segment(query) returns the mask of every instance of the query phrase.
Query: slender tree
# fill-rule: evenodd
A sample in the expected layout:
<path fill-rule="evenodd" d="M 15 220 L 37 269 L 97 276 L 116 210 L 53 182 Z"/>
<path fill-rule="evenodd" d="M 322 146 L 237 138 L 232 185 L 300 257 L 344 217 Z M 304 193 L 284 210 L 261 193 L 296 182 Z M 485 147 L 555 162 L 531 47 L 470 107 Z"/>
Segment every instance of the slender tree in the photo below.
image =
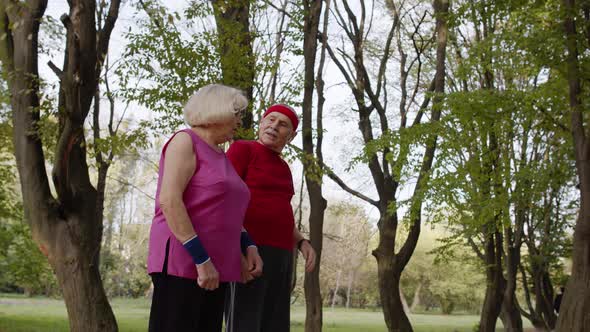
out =
<path fill-rule="evenodd" d="M 304 91 L 302 109 L 302 138 L 304 155 L 303 164 L 310 206 L 309 224 L 310 228 L 310 238 L 312 246 L 316 251 L 318 263 L 313 271 L 305 275 L 304 283 L 306 302 L 306 313 L 305 332 L 318 332 L 322 330 L 322 299 L 319 279 L 321 255 L 323 240 L 323 232 L 324 214 L 327 204 L 322 192 L 321 175 L 316 174 L 318 169 L 315 165 L 322 165 L 322 142 L 323 130 L 322 126 L 323 92 L 323 83 L 320 72 L 317 83 L 319 99 L 316 117 L 316 140 L 314 145 L 314 134 L 312 122 L 313 118 L 313 95 L 315 84 L 315 70 L 320 18 L 321 18 L 323 0 L 303 0 L 304 23 L 303 27 L 304 37 L 303 45 L 304 63 Z M 320 67 L 323 67 L 324 53 L 322 51 Z"/>
<path fill-rule="evenodd" d="M 398 138 L 389 123 L 386 75 L 392 52 L 392 45 L 397 34 L 397 50 L 400 54 L 400 80 L 401 97 L 399 107 L 401 117 L 399 131 L 404 133 L 411 127 L 419 128 L 424 113 L 428 111 L 432 92 L 436 95 L 431 114 L 431 123 L 435 124 L 440 119 L 444 86 L 447 28 L 448 1 L 434 1 L 436 21 L 436 72 L 427 92 L 420 89 L 423 78 L 423 58 L 425 51 L 431 44 L 428 38 L 419 34 L 427 14 L 422 14 L 412 21 L 414 25 L 410 30 L 410 39 L 416 55 L 409 59 L 402 42 L 401 21 L 400 8 L 391 1 L 385 2 L 393 17 L 382 54 L 378 60 L 378 71 L 374 81 L 366 66 L 365 46 L 369 43 L 367 36 L 372 24 L 367 20 L 365 2 L 361 0 L 359 12 L 352 11 L 348 1 L 344 0 L 334 4 L 334 11 L 338 25 L 342 28 L 350 44 L 352 54 L 348 55 L 344 48 L 333 48 L 334 41 L 325 41 L 330 56 L 344 77 L 354 97 L 359 127 L 366 148 L 363 158 L 368 166 L 379 198 L 375 200 L 351 188 L 330 170 L 327 175 L 348 192 L 378 208 L 380 215 L 378 224 L 379 244 L 373 252 L 378 264 L 379 292 L 388 331 L 412 331 L 412 326 L 404 310 L 405 300 L 400 292 L 401 273 L 409 261 L 416 246 L 421 226 L 421 212 L 436 147 L 437 135 L 426 135 L 425 149 L 419 169 L 418 180 L 411 200 L 409 217 L 410 230 L 404 243 L 398 247 L 398 218 L 396 193 L 402 181 L 400 177 L 401 169 L 408 166 L 409 143 Z M 420 92 L 425 96 L 412 125 L 408 124 L 408 116 Z M 418 72 L 414 89 L 408 89 L 410 72 Z M 381 131 L 382 137 L 374 138 L 375 126 Z M 372 121 L 371 116 L 376 114 L 378 121 Z"/>

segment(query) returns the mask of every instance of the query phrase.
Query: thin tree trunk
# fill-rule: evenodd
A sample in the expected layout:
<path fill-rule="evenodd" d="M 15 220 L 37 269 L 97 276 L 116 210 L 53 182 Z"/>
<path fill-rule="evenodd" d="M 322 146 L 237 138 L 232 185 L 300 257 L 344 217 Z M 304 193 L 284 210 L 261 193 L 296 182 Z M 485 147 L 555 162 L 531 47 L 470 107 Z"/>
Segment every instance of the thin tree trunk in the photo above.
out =
<path fill-rule="evenodd" d="M 351 296 L 351 292 L 352 288 L 356 273 L 356 270 L 352 270 L 350 271 L 349 272 L 349 276 L 347 288 L 346 309 L 350 308 Z"/>
<path fill-rule="evenodd" d="M 323 81 L 321 77 L 321 71 L 324 59 L 324 50 L 320 63 L 320 69 L 317 82 L 314 80 L 317 46 L 317 38 L 319 31 L 319 26 L 323 0 L 303 0 L 303 7 L 305 15 L 303 28 L 304 36 L 303 46 L 304 58 L 304 86 L 302 128 L 302 135 L 303 149 L 307 157 L 303 163 L 310 204 L 310 215 L 309 219 L 311 243 L 316 252 L 316 265 L 313 271 L 305 274 L 304 282 L 306 303 L 306 311 L 305 332 L 321 332 L 323 319 L 322 306 L 322 299 L 320 285 L 320 266 L 323 243 L 323 231 L 324 213 L 327 203 L 322 194 L 322 182 L 317 180 L 318 174 L 313 174 L 314 167 L 313 163 L 323 164 L 322 147 L 323 127 L 322 123 L 323 97 Z M 314 83 L 318 84 L 318 106 L 316 118 L 316 143 L 314 152 L 312 117 Z"/>
<path fill-rule="evenodd" d="M 410 312 L 414 312 L 420 304 L 420 293 L 422 286 L 422 282 L 420 282 L 414 293 L 413 300 L 410 308 Z"/>
<path fill-rule="evenodd" d="M 339 270 L 337 276 L 336 283 L 332 298 L 331 304 L 331 308 L 334 309 L 337 296 L 340 285 L 340 281 L 342 272 L 342 270 Z"/>
<path fill-rule="evenodd" d="M 303 212 L 303 190 L 305 182 L 304 181 L 305 170 L 302 169 L 301 179 L 301 183 L 299 191 L 299 197 L 298 208 L 296 209 L 297 213 L 297 218 L 296 227 L 300 232 L 302 228 Z M 291 276 L 291 288 L 290 292 L 292 294 L 297 284 L 297 277 L 298 273 L 297 272 L 298 258 L 299 254 L 297 250 L 294 250 L 293 253 L 292 278 Z"/>

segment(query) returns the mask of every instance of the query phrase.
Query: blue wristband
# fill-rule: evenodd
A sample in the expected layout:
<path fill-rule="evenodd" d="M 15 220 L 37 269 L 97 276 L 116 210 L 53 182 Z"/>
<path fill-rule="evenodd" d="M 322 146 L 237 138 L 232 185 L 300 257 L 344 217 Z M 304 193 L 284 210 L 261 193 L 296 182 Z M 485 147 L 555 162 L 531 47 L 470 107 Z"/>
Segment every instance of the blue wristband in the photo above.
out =
<path fill-rule="evenodd" d="M 252 239 L 251 239 L 249 235 L 246 231 L 242 231 L 241 233 L 240 242 L 242 252 L 245 256 L 248 247 L 252 246 L 256 246 Z"/>
<path fill-rule="evenodd" d="M 183 243 L 184 248 L 187 250 L 192 257 L 195 264 L 199 265 L 205 263 L 210 258 L 198 237 L 199 236 L 195 236 L 187 241 Z"/>

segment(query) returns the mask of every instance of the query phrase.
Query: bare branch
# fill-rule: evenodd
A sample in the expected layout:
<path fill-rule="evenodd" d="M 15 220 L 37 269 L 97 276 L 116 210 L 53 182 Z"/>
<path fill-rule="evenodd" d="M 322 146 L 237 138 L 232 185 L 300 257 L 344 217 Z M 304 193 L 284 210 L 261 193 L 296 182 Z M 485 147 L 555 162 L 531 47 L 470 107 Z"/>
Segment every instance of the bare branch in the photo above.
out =
<path fill-rule="evenodd" d="M 335 173 L 332 168 L 327 165 L 323 162 L 319 162 L 314 156 L 309 156 L 315 159 L 314 161 L 318 162 L 325 173 L 328 177 L 338 184 L 341 188 L 354 196 L 363 200 L 379 208 L 379 202 L 351 188 L 337 175 Z M 299 153 L 305 153 L 302 149 L 294 145 L 290 144 L 289 146 Z"/>
<path fill-rule="evenodd" d="M 144 195 L 149 199 L 151 200 L 155 200 L 155 197 L 154 197 L 150 194 L 146 192 L 142 189 L 134 184 L 126 180 L 121 178 L 109 175 L 106 177 L 126 186 L 130 186 Z"/>
<path fill-rule="evenodd" d="M 286 11 L 286 9 L 287 1 L 283 2 L 282 4 L 282 8 L 277 7 L 272 1 L 265 0 L 264 3 L 270 6 L 279 12 L 284 16 L 282 17 L 286 16 L 292 19 L 292 18 L 291 14 Z M 291 21 L 298 25 L 298 27 L 302 29 L 303 27 L 299 22 L 293 21 Z"/>
<path fill-rule="evenodd" d="M 424 99 L 423 102 L 420 107 L 417 115 L 413 122 L 412 127 L 416 126 L 421 123 L 421 119 L 430 102 L 431 97 L 430 95 L 433 91 L 434 93 L 435 85 L 435 79 L 431 80 L 431 84 L 428 89 Z"/>
<path fill-rule="evenodd" d="M 67 30 L 69 31 L 71 28 L 72 23 L 70 18 L 68 14 L 63 14 L 60 16 L 60 20 L 66 29 Z"/>
<path fill-rule="evenodd" d="M 377 82 L 376 95 L 380 95 L 382 86 L 384 86 L 385 72 L 387 63 L 391 49 L 392 40 L 395 33 L 396 28 L 398 28 L 399 22 L 398 17 L 394 15 L 394 19 L 392 23 L 390 31 L 386 40 L 383 57 L 380 62 L 378 74 L 377 78 Z"/>
<path fill-rule="evenodd" d="M 530 312 L 526 312 L 524 309 L 520 308 L 521 313 L 530 320 L 532 318 L 532 314 L 534 311 L 531 299 L 530 292 L 528 284 L 526 271 L 522 263 L 519 263 L 519 269 L 521 273 L 522 277 L 522 281 L 523 287 L 525 294 L 525 299 Z"/>
<path fill-rule="evenodd" d="M 356 197 L 361 199 L 369 203 L 374 206 L 379 207 L 379 202 L 370 198 L 367 196 L 347 186 L 345 182 L 339 177 L 328 167 L 324 165 L 326 173 L 326 175 L 342 188 L 344 190 Z"/>
<path fill-rule="evenodd" d="M 338 6 L 337 2 L 335 2 L 334 5 L 336 20 L 337 24 L 343 29 L 350 40 L 352 41 L 354 40 L 354 36 L 352 33 L 353 27 L 347 24 L 351 24 L 350 20 L 345 20 Z"/>
<path fill-rule="evenodd" d="M 486 259 L 482 252 L 480 251 L 479 247 L 474 241 L 472 237 L 467 237 L 468 244 L 471 246 L 472 250 L 476 253 L 477 257 L 481 259 L 484 263 L 486 260 Z"/>
<path fill-rule="evenodd" d="M 47 63 L 50 68 L 56 75 L 60 80 L 60 81 L 63 79 L 64 75 L 63 71 L 60 69 L 51 61 L 51 60 Z"/>
<path fill-rule="evenodd" d="M 116 21 L 118 17 L 121 0 L 111 0 L 111 1 L 107 17 L 105 19 L 104 24 L 102 28 L 98 34 L 97 47 L 97 52 L 98 62 L 99 66 L 101 66 L 105 58 L 108 51 L 109 40 Z M 100 70 L 97 70 L 99 76 L 100 74 Z"/>

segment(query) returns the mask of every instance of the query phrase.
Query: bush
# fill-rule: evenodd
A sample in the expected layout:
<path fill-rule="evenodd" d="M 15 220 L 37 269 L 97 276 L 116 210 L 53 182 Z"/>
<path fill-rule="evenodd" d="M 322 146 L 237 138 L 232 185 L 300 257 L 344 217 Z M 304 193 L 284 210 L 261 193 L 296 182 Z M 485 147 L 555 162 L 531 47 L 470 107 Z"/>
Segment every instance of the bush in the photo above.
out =
<path fill-rule="evenodd" d="M 14 221 L 0 224 L 0 288 L 3 291 L 14 291 L 31 296 L 37 295 L 54 296 L 60 295 L 60 290 L 55 276 L 46 258 L 40 251 L 31 238 L 30 232 L 28 226 L 23 223 Z"/>

